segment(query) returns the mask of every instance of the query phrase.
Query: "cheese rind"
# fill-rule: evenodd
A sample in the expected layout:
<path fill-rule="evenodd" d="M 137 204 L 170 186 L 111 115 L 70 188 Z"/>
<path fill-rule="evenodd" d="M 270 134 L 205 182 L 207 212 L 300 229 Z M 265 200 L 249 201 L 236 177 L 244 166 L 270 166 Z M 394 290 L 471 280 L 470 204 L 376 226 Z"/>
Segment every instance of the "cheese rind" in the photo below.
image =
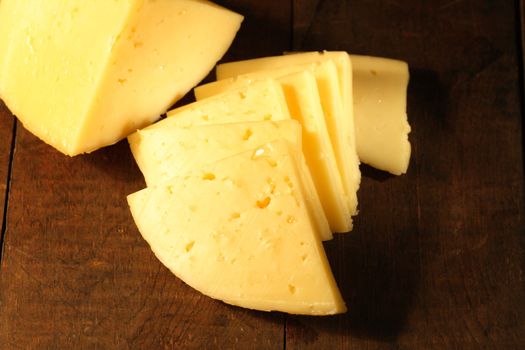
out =
<path fill-rule="evenodd" d="M 2 0 L 0 7 L 0 18 L 11 24 L 8 30 L 0 30 L 0 96 L 28 130 L 65 154 L 72 155 L 89 152 L 118 141 L 133 131 L 154 121 L 208 73 L 230 45 L 242 21 L 241 16 L 206 1 L 174 0 L 83 1 L 79 0 L 64 1 Z"/>
<path fill-rule="evenodd" d="M 351 55 L 354 73 L 354 106 L 356 126 L 357 150 L 362 161 L 376 168 L 387 171 L 395 175 L 406 173 L 409 163 L 411 151 L 408 135 L 411 129 L 407 119 L 406 106 L 409 75 L 407 63 L 401 61 L 377 57 Z"/>
<path fill-rule="evenodd" d="M 143 190 L 129 196 L 128 201 L 137 226 L 157 257 L 176 275 L 189 285 L 204 294 L 231 304 L 253 309 L 268 311 L 272 310 L 298 314 L 321 315 L 341 313 L 346 309 L 332 274 L 321 243 L 306 209 L 293 154 L 281 143 L 273 143 L 258 150 L 243 153 L 206 166 L 199 170 L 175 177 L 167 183 Z M 270 179 L 273 186 L 267 186 Z"/>
<path fill-rule="evenodd" d="M 356 190 L 349 178 L 345 178 L 347 186 L 351 188 L 350 193 L 346 192 L 341 174 L 339 170 L 319 95 L 319 91 L 314 73 L 321 70 L 324 65 L 333 65 L 332 61 L 319 64 L 311 64 L 260 71 L 214 82 L 194 88 L 195 95 L 198 100 L 252 83 L 260 79 L 269 78 L 275 78 L 282 85 L 291 117 L 299 121 L 303 128 L 303 148 L 307 164 L 310 169 L 318 192 L 331 228 L 334 232 L 346 232 L 351 230 L 352 226 L 351 215 L 356 213 L 357 201 Z"/>
<path fill-rule="evenodd" d="M 277 139 L 284 139 L 291 143 L 297 152 L 296 157 L 301 170 L 300 180 L 305 192 L 305 198 L 308 210 L 314 219 L 315 226 L 324 241 L 333 238 L 317 192 L 309 171 L 304 162 L 301 150 L 301 132 L 300 125 L 292 119 L 275 122 L 270 121 L 204 125 L 187 128 L 169 127 L 140 130 L 128 137 L 131 149 L 137 163 L 145 178 L 148 187 L 168 181 L 176 175 L 200 168 L 204 165 L 257 147 Z"/>

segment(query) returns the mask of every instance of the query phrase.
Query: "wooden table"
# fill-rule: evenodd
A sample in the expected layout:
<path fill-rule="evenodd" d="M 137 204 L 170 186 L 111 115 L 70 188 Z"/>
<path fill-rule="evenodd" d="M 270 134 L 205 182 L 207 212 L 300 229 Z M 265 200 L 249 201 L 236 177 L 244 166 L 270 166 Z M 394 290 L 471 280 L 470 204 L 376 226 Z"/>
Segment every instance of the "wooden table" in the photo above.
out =
<path fill-rule="evenodd" d="M 159 349 L 163 348 L 360 349 L 512 349 L 525 348 L 525 248 L 522 131 L 523 97 L 523 41 L 519 1 L 463 0 L 442 1 L 396 0 L 314 0 L 274 1 L 229 0 L 219 2 L 247 16 L 241 31 L 225 61 L 274 54 L 292 50 L 339 50 L 408 60 L 411 70 L 408 105 L 413 153 L 408 175 L 393 178 L 363 165 L 363 182 L 359 192 L 360 210 L 353 234 L 339 235 L 325 246 L 336 277 L 350 310 L 343 316 L 320 318 L 248 311 L 206 298 L 173 276 L 155 258 L 133 224 L 124 197 L 145 185 L 125 142 L 73 159 L 63 156 L 25 131 L 4 106 L 0 107 L 0 207 L 3 211 L 0 287 L 0 349 Z"/>

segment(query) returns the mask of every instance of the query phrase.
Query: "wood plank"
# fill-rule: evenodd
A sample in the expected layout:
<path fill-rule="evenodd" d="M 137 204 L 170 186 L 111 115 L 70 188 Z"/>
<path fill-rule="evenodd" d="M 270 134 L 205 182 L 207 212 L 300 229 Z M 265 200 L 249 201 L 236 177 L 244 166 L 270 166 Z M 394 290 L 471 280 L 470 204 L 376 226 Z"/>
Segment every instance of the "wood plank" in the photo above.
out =
<path fill-rule="evenodd" d="M 409 62 L 412 76 L 409 91 L 409 117 L 414 130 L 410 137 L 414 150 L 408 175 L 397 178 L 380 176 L 366 167 L 360 193 L 360 213 L 353 234 L 338 237 L 326 247 L 349 308 L 348 315 L 319 319 L 296 317 L 288 318 L 286 347 L 290 349 L 360 349 L 407 348 L 411 349 L 486 348 L 519 349 L 525 344 L 525 286 L 523 279 L 524 257 L 523 169 L 517 38 L 517 2 L 474 1 L 373 1 L 295 0 L 294 8 L 317 8 L 311 19 L 293 19 L 299 26 L 294 47 L 301 50 L 339 49 L 356 53 L 399 58 Z"/>
<path fill-rule="evenodd" d="M 4 229 L 4 212 L 5 208 L 6 194 L 8 187 L 9 166 L 11 157 L 12 147 L 12 139 L 13 135 L 14 119 L 0 99 L 0 216 L 2 217 L 2 221 L 0 224 L 0 228 Z M 1 258 L 1 251 L 2 241 L 1 234 L 4 232 L 0 232 L 0 260 Z"/>
<path fill-rule="evenodd" d="M 5 246 L 0 275 L 0 347 L 28 349 L 35 348 L 67 349 L 72 348 L 148 349 L 171 348 L 282 348 L 284 327 L 283 315 L 253 312 L 229 306 L 206 297 L 186 286 L 158 262 L 136 229 L 126 204 L 125 196 L 144 187 L 144 183 L 125 142 L 87 155 L 70 159 L 56 152 L 19 127 L 16 142 L 17 151 L 14 161 Z M 261 2 L 239 1 L 222 1 L 221 3 L 248 16 L 228 58 L 246 57 L 252 53 L 271 54 L 289 49 L 290 8 L 270 1 Z M 280 39 L 272 40 L 276 29 L 280 31 Z"/>

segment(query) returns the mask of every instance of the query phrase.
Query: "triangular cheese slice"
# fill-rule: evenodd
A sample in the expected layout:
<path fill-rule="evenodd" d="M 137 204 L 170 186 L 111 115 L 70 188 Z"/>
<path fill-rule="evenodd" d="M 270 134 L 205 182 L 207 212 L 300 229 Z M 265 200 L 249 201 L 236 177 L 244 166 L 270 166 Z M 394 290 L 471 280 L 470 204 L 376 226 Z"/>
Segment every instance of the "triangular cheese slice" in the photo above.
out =
<path fill-rule="evenodd" d="M 299 121 L 303 128 L 303 147 L 307 163 L 310 169 L 332 230 L 336 232 L 349 232 L 352 228 L 351 215 L 357 214 L 357 189 L 352 178 L 347 177 L 343 178 L 338 165 L 319 95 L 319 91 L 315 75 L 316 70 L 322 70 L 323 65 L 335 65 L 330 61 L 319 64 L 313 64 L 293 66 L 255 72 L 206 84 L 195 88 L 195 95 L 198 100 L 233 89 L 237 89 L 242 86 L 254 81 L 267 78 L 276 78 L 283 88 L 291 117 Z M 332 137 L 338 137 L 337 131 L 342 128 L 334 128 Z M 359 171 L 357 162 L 353 171 Z"/>
<path fill-rule="evenodd" d="M 301 161 L 299 165 L 301 168 L 300 179 L 304 189 L 309 211 L 323 240 L 328 240 L 332 238 L 332 234 L 309 170 L 304 162 L 301 150 L 301 128 L 297 121 L 291 119 L 275 122 L 270 121 L 203 125 L 189 128 L 169 127 L 140 130 L 128 138 L 132 152 L 138 165 L 145 177 L 147 187 L 167 181 L 176 175 L 200 168 L 204 165 L 255 148 L 279 138 L 288 140 L 297 152 L 297 159 Z"/>
<path fill-rule="evenodd" d="M 254 121 L 274 121 L 290 119 L 290 115 L 282 88 L 279 83 L 272 79 L 265 79 L 267 80 L 258 81 L 238 89 L 221 94 L 177 108 L 168 112 L 166 119 L 154 124 L 147 128 L 161 128 L 169 126 L 186 127 L 190 127 L 200 125 Z"/>
<path fill-rule="evenodd" d="M 347 146 L 340 147 L 334 144 L 334 149 L 344 178 L 350 178 L 353 184 L 352 188 L 359 188 L 361 176 L 358 166 L 359 162 L 356 145 L 353 107 L 352 82 L 352 64 L 347 52 L 341 51 L 325 51 L 323 52 L 306 52 L 259 58 L 221 64 L 216 67 L 216 74 L 218 80 L 263 70 L 285 69 L 291 67 L 320 62 L 332 62 L 335 66 L 335 73 L 331 70 L 323 70 L 317 73 L 316 77 L 321 80 L 319 90 L 324 109 L 329 118 L 336 118 L 332 122 L 337 130 L 331 130 L 338 133 L 343 145 L 348 145 L 349 150 L 345 150 Z"/>
<path fill-rule="evenodd" d="M 175 177 L 168 182 L 130 195 L 128 199 L 133 216 L 140 231 L 158 258 L 175 274 L 189 285 L 204 294 L 231 304 L 252 309 L 314 315 L 324 315 L 340 313 L 346 309 L 330 269 L 322 244 L 305 207 L 304 194 L 301 189 L 296 162 L 286 143 L 273 143 L 261 148 L 234 156 L 203 167 L 199 170 Z"/>

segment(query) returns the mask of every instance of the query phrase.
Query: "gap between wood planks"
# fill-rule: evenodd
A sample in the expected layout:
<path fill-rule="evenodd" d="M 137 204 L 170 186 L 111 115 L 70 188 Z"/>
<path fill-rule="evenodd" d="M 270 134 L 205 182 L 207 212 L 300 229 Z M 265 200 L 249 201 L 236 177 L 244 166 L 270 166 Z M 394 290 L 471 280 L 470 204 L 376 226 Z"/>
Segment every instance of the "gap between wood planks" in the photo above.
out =
<path fill-rule="evenodd" d="M 517 24 L 517 52 L 517 57 L 519 73 L 519 84 L 520 94 L 521 124 L 522 156 L 522 165 L 525 174 L 525 62 L 524 58 L 525 52 L 525 0 L 518 0 L 516 4 L 517 10 L 516 12 L 518 17 L 516 22 Z"/>
<path fill-rule="evenodd" d="M 12 135 L 8 165 L 4 203 L 4 210 L 2 214 L 2 224 L 0 234 L 0 262 L 2 261 L 4 249 L 4 240 L 7 228 L 7 217 L 9 205 L 9 196 L 11 184 L 12 168 L 13 161 L 14 157 L 16 140 L 17 128 L 18 121 L 15 119 L 13 123 L 12 131 Z"/>

